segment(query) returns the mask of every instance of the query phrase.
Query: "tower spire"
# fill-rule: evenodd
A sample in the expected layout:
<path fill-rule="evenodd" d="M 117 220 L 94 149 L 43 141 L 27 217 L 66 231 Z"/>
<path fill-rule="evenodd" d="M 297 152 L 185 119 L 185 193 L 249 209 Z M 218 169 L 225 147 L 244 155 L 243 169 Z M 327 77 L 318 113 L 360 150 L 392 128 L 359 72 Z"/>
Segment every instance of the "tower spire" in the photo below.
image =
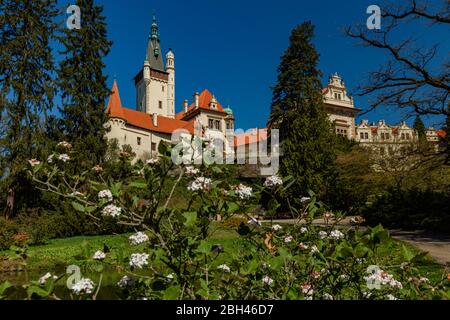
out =
<path fill-rule="evenodd" d="M 151 68 L 160 71 L 165 71 L 162 54 L 161 53 L 160 37 L 158 25 L 155 13 L 153 15 L 150 34 L 149 35 L 148 45 L 146 54 L 145 61 L 149 63 Z"/>

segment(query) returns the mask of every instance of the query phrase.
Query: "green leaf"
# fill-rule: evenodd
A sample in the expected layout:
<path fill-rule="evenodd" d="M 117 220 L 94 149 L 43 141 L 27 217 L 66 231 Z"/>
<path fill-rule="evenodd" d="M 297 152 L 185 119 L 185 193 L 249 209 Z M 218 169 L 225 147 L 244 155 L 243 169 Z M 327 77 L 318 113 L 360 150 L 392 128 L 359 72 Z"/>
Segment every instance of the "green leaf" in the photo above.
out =
<path fill-rule="evenodd" d="M 73 208 L 78 211 L 81 212 L 83 212 L 84 214 L 85 210 L 85 207 L 79 203 L 75 201 L 73 201 L 72 204 Z"/>
<path fill-rule="evenodd" d="M 13 286 L 12 285 L 10 282 L 7 281 L 1 284 L 0 285 L 0 296 L 2 296 L 7 289 Z"/>
<path fill-rule="evenodd" d="M 147 183 L 143 182 L 131 182 L 129 185 L 129 187 L 132 187 L 140 189 L 147 189 Z"/>
<path fill-rule="evenodd" d="M 37 286 L 29 286 L 27 290 L 28 297 L 30 297 L 31 298 L 34 294 L 42 298 L 46 297 L 50 294 L 47 291 Z"/>
<path fill-rule="evenodd" d="M 211 252 L 212 248 L 212 245 L 206 241 L 204 240 L 202 240 L 199 245 L 196 251 L 200 253 L 206 254 Z"/>
<path fill-rule="evenodd" d="M 179 285 L 175 285 L 168 288 L 164 291 L 163 300 L 177 300 L 180 291 L 180 287 Z"/>
<path fill-rule="evenodd" d="M 415 254 L 404 245 L 402 245 L 402 249 L 403 257 L 404 257 L 406 261 L 411 262 L 415 255 L 413 255 Z"/>
<path fill-rule="evenodd" d="M 185 226 L 190 227 L 194 225 L 197 219 L 197 212 L 185 212 L 183 215 L 186 220 L 184 223 Z"/>

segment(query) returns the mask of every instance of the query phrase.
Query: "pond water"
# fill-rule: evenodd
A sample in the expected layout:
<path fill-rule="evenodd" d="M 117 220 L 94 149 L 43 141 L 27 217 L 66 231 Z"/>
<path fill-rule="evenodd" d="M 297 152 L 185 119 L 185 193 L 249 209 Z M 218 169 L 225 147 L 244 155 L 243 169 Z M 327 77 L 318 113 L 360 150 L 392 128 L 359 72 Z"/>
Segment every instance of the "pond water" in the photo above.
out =
<path fill-rule="evenodd" d="M 119 299 L 120 290 L 117 285 L 117 283 L 124 275 L 124 273 L 117 270 L 104 270 L 101 274 L 97 272 L 86 270 L 81 270 L 81 278 L 88 278 L 98 284 L 100 279 L 100 275 L 102 275 L 102 283 L 101 288 L 97 297 L 98 300 L 110 300 Z M 7 281 L 11 283 L 14 287 L 7 290 L 7 299 L 12 300 L 23 299 L 27 298 L 26 290 L 22 287 L 24 284 L 28 284 L 32 281 L 36 281 L 47 272 L 27 271 L 21 272 L 4 272 L 0 273 L 0 283 Z M 58 281 L 54 291 L 57 297 L 61 299 L 72 299 L 71 295 L 71 291 L 67 288 L 66 283 L 69 275 L 65 275 L 66 271 L 65 268 L 59 268 L 51 273 L 59 276 L 64 274 L 65 276 Z M 76 300 L 76 295 L 72 297 Z"/>

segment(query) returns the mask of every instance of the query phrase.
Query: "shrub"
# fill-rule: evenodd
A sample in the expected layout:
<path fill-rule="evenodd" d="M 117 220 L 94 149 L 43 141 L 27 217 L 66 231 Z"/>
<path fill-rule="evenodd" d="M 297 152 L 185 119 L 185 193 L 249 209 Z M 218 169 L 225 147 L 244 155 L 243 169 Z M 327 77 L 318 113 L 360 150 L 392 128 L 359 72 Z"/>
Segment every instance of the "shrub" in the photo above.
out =
<path fill-rule="evenodd" d="M 19 232 L 18 227 L 12 220 L 8 220 L 2 217 L 0 217 L 0 249 L 3 250 L 8 249 L 14 244 L 13 237 L 13 236 Z"/>

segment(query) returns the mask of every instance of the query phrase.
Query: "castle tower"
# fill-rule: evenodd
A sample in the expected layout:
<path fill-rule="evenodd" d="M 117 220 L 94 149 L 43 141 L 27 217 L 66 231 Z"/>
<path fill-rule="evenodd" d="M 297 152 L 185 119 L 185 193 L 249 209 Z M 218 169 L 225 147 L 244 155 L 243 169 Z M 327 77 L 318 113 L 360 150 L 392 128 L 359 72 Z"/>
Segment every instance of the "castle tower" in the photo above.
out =
<path fill-rule="evenodd" d="M 149 36 L 146 54 L 143 66 L 134 79 L 135 81 L 137 110 L 151 115 L 156 114 L 167 117 L 174 117 L 174 101 L 169 101 L 169 98 L 174 98 L 174 77 L 173 52 L 171 58 L 171 66 L 166 70 L 164 65 L 163 58 L 161 51 L 160 38 L 158 24 L 154 15 Z M 169 81 L 171 81 L 172 89 L 169 93 Z M 173 108 L 171 105 L 173 102 Z"/>
<path fill-rule="evenodd" d="M 169 50 L 166 56 L 166 72 L 169 74 L 168 81 L 167 99 L 168 117 L 174 118 L 175 116 L 175 72 L 174 55 L 171 48 Z"/>

